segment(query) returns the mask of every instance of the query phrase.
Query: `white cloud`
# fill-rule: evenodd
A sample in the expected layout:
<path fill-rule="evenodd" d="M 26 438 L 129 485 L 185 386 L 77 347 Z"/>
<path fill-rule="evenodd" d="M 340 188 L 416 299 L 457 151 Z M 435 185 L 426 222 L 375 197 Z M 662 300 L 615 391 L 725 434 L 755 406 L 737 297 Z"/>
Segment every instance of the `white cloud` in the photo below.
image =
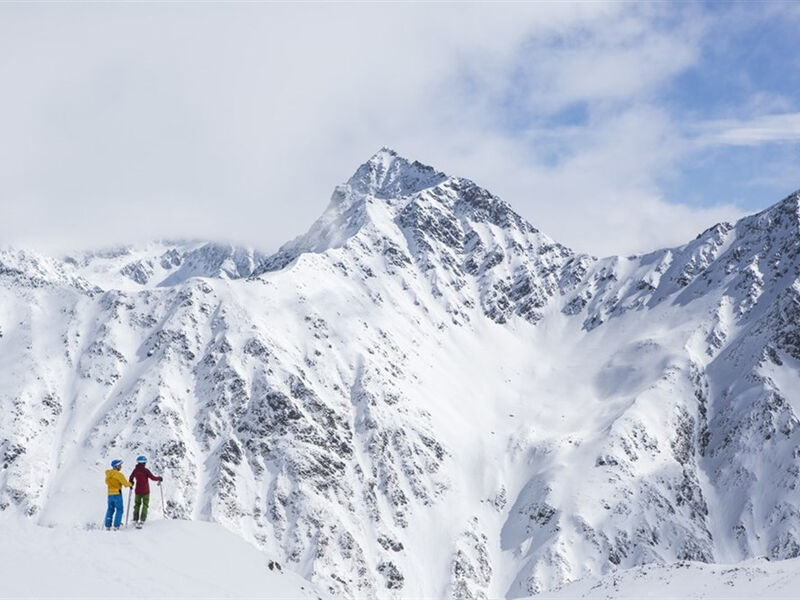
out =
<path fill-rule="evenodd" d="M 787 142 L 800 141 L 800 113 L 794 112 L 780 114 L 762 115 L 746 120 L 727 119 L 702 123 L 701 128 L 704 132 L 697 141 L 702 145 L 729 145 L 750 146 L 776 142 Z"/>
<path fill-rule="evenodd" d="M 674 129 L 668 117 L 658 110 L 638 108 L 629 110 L 580 137 L 580 147 L 555 165 L 531 164 L 524 144 L 499 135 L 475 135 L 465 132 L 449 141 L 451 146 L 435 150 L 443 155 L 433 158 L 433 147 L 419 149 L 420 155 L 451 172 L 464 173 L 513 204 L 517 211 L 550 236 L 574 249 L 601 255 L 620 253 L 626 254 L 685 243 L 712 224 L 742 216 L 742 212 L 731 204 L 701 207 L 666 202 L 658 192 L 654 179 L 685 154 L 686 145 Z M 570 146 L 578 142 L 570 140 Z"/>
<path fill-rule="evenodd" d="M 0 200 L 5 218 L 0 221 L 0 240 L 58 248 L 181 236 L 230 239 L 270 249 L 305 229 L 324 207 L 334 185 L 348 177 L 373 151 L 384 145 L 455 174 L 471 177 L 508 200 L 538 227 L 577 249 L 598 253 L 629 252 L 687 240 L 716 219 L 737 214 L 731 207 L 709 210 L 670 205 L 660 199 L 654 181 L 688 150 L 667 113 L 652 102 L 654 91 L 697 60 L 702 18 L 682 27 L 666 23 L 664 9 L 622 4 L 345 4 L 150 4 L 6 5 L 0 7 L 0 77 L 6 92 L 0 96 Z M 588 123 L 554 125 L 547 120 L 553 113 L 574 102 L 588 102 Z"/>
<path fill-rule="evenodd" d="M 532 103 L 544 109 L 555 110 L 574 102 L 595 102 L 609 100 L 629 101 L 633 97 L 640 96 L 655 89 L 695 62 L 697 58 L 697 45 L 679 36 L 652 31 L 640 31 L 636 28 L 629 37 L 621 37 L 618 30 L 610 39 L 604 31 L 594 30 L 586 33 L 566 47 L 553 48 L 547 44 L 535 48 L 530 57 L 530 64 L 526 66 L 526 76 L 531 82 Z"/>

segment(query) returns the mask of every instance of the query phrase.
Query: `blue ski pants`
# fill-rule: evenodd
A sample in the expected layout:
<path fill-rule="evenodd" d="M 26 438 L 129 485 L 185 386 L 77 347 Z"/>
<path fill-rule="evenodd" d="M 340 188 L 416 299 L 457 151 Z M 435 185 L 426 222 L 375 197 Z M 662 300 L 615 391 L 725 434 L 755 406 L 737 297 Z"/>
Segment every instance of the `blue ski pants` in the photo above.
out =
<path fill-rule="evenodd" d="M 123 512 L 123 498 L 121 493 L 114 495 L 108 495 L 108 506 L 105 519 L 105 526 L 109 528 L 112 524 L 112 519 L 113 517 L 115 527 L 119 527 L 121 525 Z"/>

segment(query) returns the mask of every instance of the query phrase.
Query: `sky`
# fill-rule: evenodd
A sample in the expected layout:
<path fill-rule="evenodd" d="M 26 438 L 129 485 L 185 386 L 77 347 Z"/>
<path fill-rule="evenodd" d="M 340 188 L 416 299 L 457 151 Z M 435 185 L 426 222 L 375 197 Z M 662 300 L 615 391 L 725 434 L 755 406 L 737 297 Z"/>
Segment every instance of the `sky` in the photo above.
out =
<path fill-rule="evenodd" d="M 761 210 L 800 188 L 800 3 L 316 3 L 69 2 L 0 4 L 0 244 L 54 253 L 165 238 L 186 238 L 236 242 L 269 252 L 307 229 L 326 207 L 333 189 L 382 146 L 451 174 L 470 178 L 502 198 L 539 229 L 573 249 L 598 255 L 627 254 L 685 243 L 712 224 Z"/>

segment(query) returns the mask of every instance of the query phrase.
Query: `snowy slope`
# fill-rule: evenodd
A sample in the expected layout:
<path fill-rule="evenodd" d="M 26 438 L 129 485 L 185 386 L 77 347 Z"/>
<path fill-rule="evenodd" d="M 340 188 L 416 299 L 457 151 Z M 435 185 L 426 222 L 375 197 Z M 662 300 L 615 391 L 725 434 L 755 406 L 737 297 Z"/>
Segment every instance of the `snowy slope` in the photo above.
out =
<path fill-rule="evenodd" d="M 800 559 L 772 562 L 756 559 L 733 565 L 696 563 L 684 561 L 665 566 L 652 564 L 628 570 L 611 573 L 601 578 L 590 578 L 566 585 L 559 590 L 534 596 L 537 600 L 552 599 L 605 599 L 609 598 L 628 599 L 654 598 L 731 599 L 748 599 L 759 597 L 774 599 L 792 599 L 797 597 L 800 586 Z"/>
<path fill-rule="evenodd" d="M 4 534 L 0 539 L 0 562 L 3 566 L 3 578 L 0 598 L 133 598 L 151 597 L 164 598 L 280 598 L 315 599 L 325 596 L 306 581 L 283 568 L 269 568 L 270 560 L 255 548 L 215 524 L 194 522 L 153 520 L 141 531 L 131 529 L 114 532 L 73 528 L 44 528 L 23 521 L 4 519 L 0 521 Z"/>
<path fill-rule="evenodd" d="M 56 526 L 95 524 L 100 516 L 86 497 L 103 493 L 102 474 L 110 458 L 147 453 L 166 480 L 170 514 L 178 518 L 217 521 L 332 594 L 348 596 L 520 597 L 616 569 L 677 561 L 732 562 L 760 556 L 782 559 L 800 555 L 797 410 L 800 406 L 800 222 L 797 193 L 752 218 L 711 228 L 686 245 L 641 256 L 598 258 L 574 253 L 535 229 L 501 200 L 467 179 L 451 177 L 382 149 L 334 192 L 330 205 L 310 230 L 262 261 L 255 251 L 201 244 L 155 244 L 61 261 L 8 250 L 0 256 L 0 395 L 0 510 Z"/>

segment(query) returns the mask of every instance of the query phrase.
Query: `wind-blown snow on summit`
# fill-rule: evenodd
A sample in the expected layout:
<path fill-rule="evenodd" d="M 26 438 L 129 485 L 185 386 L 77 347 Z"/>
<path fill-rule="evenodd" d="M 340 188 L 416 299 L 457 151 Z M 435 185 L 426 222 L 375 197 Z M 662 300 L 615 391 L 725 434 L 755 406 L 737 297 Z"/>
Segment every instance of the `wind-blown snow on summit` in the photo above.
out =
<path fill-rule="evenodd" d="M 84 498 L 102 494 L 102 470 L 110 457 L 147 453 L 166 478 L 171 515 L 220 522 L 330 593 L 351 597 L 382 596 L 520 597 L 619 568 L 681 560 L 730 562 L 754 557 L 788 558 L 800 555 L 798 427 L 800 404 L 800 223 L 797 194 L 737 224 L 717 224 L 684 246 L 632 257 L 595 258 L 573 252 L 539 232 L 503 201 L 466 178 L 451 177 L 383 148 L 334 192 L 329 207 L 311 229 L 267 258 L 252 250 L 201 244 L 163 244 L 60 261 L 8 250 L 0 255 L 0 398 L 9 409 L 0 414 L 0 510 L 20 513 L 43 524 L 96 521 L 100 515 Z"/>

